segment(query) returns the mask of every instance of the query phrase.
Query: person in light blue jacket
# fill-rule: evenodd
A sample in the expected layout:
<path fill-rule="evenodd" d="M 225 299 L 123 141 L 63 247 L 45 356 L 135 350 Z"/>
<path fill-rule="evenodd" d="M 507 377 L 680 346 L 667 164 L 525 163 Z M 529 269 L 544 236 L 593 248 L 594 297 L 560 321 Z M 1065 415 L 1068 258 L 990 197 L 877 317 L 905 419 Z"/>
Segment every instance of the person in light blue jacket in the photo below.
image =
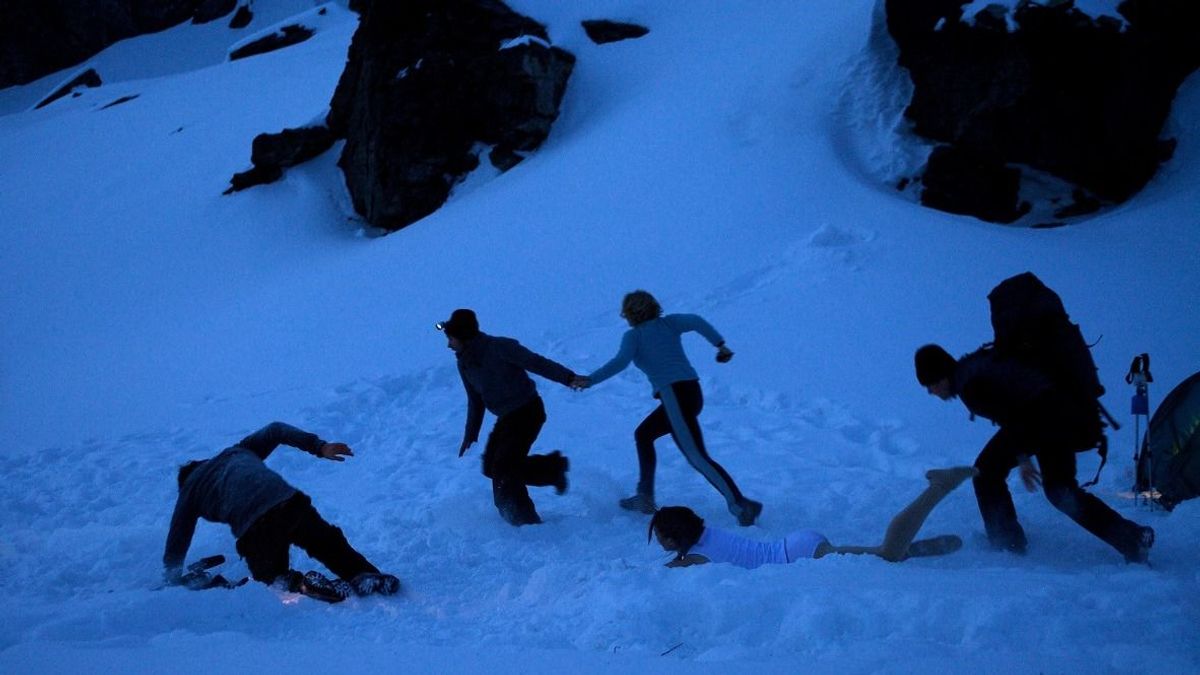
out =
<path fill-rule="evenodd" d="M 662 403 L 640 423 L 634 434 L 639 462 L 639 480 L 636 494 L 619 501 L 622 508 L 649 514 L 656 512 L 654 481 L 656 462 L 654 442 L 670 433 L 690 464 L 706 478 L 726 499 L 729 510 L 743 526 L 753 525 L 762 509 L 762 504 L 744 496 L 728 473 L 708 455 L 697 419 L 703 407 L 703 397 L 697 374 L 684 352 L 681 337 L 686 332 L 697 332 L 717 348 L 716 361 L 727 363 L 734 356 L 716 329 L 701 317 L 693 314 L 677 314 L 663 315 L 661 306 L 651 294 L 641 289 L 625 295 L 621 315 L 632 327 L 624 334 L 618 354 L 599 369 L 573 383 L 577 388 L 585 388 L 607 380 L 625 369 L 631 362 L 646 374 L 653 388 L 653 395 Z"/>

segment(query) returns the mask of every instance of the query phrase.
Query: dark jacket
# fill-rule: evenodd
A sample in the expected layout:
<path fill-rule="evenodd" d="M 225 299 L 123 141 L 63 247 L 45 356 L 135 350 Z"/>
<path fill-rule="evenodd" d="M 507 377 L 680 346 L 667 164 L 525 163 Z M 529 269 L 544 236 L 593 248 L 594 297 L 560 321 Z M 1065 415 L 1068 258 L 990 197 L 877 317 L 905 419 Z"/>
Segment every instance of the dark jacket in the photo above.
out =
<path fill-rule="evenodd" d="M 182 566 L 191 542 L 198 518 L 229 525 L 235 537 L 240 538 L 262 515 L 298 492 L 277 473 L 266 467 L 263 461 L 282 443 L 316 455 L 325 442 L 317 436 L 280 422 L 274 422 L 259 430 L 195 468 L 180 488 L 165 547 L 163 562 L 169 572 Z"/>
<path fill-rule="evenodd" d="M 1003 427 L 1021 423 L 1030 419 L 1034 412 L 1034 404 L 1052 390 L 1052 383 L 1046 376 L 1014 359 L 998 357 L 994 351 L 984 349 L 965 356 L 958 361 L 952 382 L 953 390 L 972 414 L 986 418 Z"/>
<path fill-rule="evenodd" d="M 461 352 L 457 354 L 458 369 L 468 398 L 468 412 L 463 443 L 477 442 L 482 423 L 484 408 L 499 417 L 509 413 L 532 401 L 537 396 L 536 385 L 526 372 L 531 372 L 564 385 L 569 385 L 575 374 L 563 365 L 532 352 L 513 339 L 480 334 L 466 342 Z"/>
<path fill-rule="evenodd" d="M 1014 358 L 998 356 L 993 350 L 984 349 L 965 356 L 958 361 L 952 382 L 953 390 L 971 413 L 990 420 L 1009 432 L 1014 445 L 1010 450 L 1018 455 L 1061 450 L 1076 451 L 1095 447 L 1102 434 L 1098 412 L 1093 404 L 1063 394 L 1046 375 Z"/>

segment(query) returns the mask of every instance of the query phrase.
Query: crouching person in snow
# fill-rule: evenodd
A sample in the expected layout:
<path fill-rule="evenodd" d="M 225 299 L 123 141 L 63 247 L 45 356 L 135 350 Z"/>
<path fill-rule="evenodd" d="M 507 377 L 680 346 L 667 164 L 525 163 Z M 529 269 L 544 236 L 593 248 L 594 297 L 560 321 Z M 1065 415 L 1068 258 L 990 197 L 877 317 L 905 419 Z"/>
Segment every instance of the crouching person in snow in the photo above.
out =
<path fill-rule="evenodd" d="M 530 450 L 546 420 L 544 404 L 528 371 L 569 387 L 578 376 L 562 365 L 528 350 L 513 339 L 488 335 L 480 331 L 475 313 L 469 309 L 456 309 L 448 320 L 434 324 L 447 335 L 448 346 L 456 355 L 458 369 L 467 396 L 468 406 L 465 434 L 458 453 L 460 458 L 478 438 L 485 408 L 498 417 L 487 441 L 482 463 L 483 474 L 492 480 L 494 503 L 503 519 L 515 526 L 542 523 L 529 494 L 526 486 L 553 486 L 560 495 L 567 490 L 568 459 L 556 450 L 547 455 L 530 455 Z"/>
<path fill-rule="evenodd" d="M 802 559 L 815 559 L 831 554 L 871 554 L 892 562 L 899 562 L 909 558 L 949 554 L 962 547 L 962 539 L 952 534 L 914 541 L 916 535 L 935 506 L 960 484 L 978 472 L 972 467 L 954 467 L 945 469 L 930 470 L 926 475 L 929 485 L 914 501 L 893 518 L 887 529 L 882 543 L 876 546 L 834 546 L 820 533 L 810 530 L 798 530 L 781 539 L 773 541 L 756 541 L 722 530 L 705 526 L 704 521 L 689 508 L 680 506 L 663 507 L 656 512 L 650 523 L 648 539 L 656 536 L 663 549 L 678 554 L 667 566 L 680 567 L 711 562 L 729 563 L 750 569 L 766 564 L 783 564 Z"/>
<path fill-rule="evenodd" d="M 574 384 L 578 388 L 586 388 L 607 380 L 627 368 L 631 362 L 646 374 L 653 389 L 653 396 L 662 402 L 637 427 L 634 434 L 639 466 L 639 478 L 636 494 L 618 501 L 622 508 L 648 514 L 655 513 L 655 440 L 670 434 L 687 460 L 726 500 L 728 508 L 742 526 L 752 526 L 764 507 L 761 503 L 745 497 L 726 470 L 709 456 L 698 421 L 704 403 L 697 373 L 691 365 L 683 348 L 681 337 L 684 333 L 696 331 L 717 348 L 716 362 L 727 363 L 733 355 L 718 332 L 705 319 L 693 314 L 673 314 L 664 316 L 661 306 L 651 294 L 642 289 L 627 294 L 623 299 L 621 315 L 631 327 L 623 336 L 618 353 L 607 363 Z"/>
<path fill-rule="evenodd" d="M 1103 431 L 1093 404 L 1066 396 L 1043 374 L 1011 358 L 1002 358 L 992 350 L 980 350 L 957 360 L 940 346 L 930 344 L 918 349 L 914 357 L 917 380 L 930 394 L 946 401 L 958 396 L 971 413 L 991 420 L 1000 427 L 974 461 L 980 473 L 974 480 L 975 493 L 989 542 L 996 548 L 1024 555 L 1028 541 L 1018 520 L 1006 479 L 1015 467 L 1029 492 L 1042 483 L 1047 500 L 1070 518 L 1121 553 L 1129 563 L 1146 563 L 1154 538 L 1154 530 L 1125 519 L 1099 499 L 1081 488 L 1077 482 L 1075 453 L 1098 446 Z M 1040 472 L 1034 466 L 1029 455 L 1036 455 Z"/>
<path fill-rule="evenodd" d="M 210 459 L 187 462 L 178 471 L 179 494 L 172 518 L 163 558 L 167 583 L 182 583 L 182 567 L 199 518 L 229 525 L 236 539 L 236 550 L 245 560 L 254 579 L 335 603 L 351 594 L 395 594 L 401 584 L 395 576 L 383 574 L 348 543 L 341 530 L 325 521 L 312 505 L 309 497 L 287 483 L 279 474 L 265 466 L 264 461 L 279 444 L 293 446 L 321 458 L 339 462 L 354 453 L 343 443 L 327 443 L 314 434 L 275 421 Z M 289 568 L 289 547 L 296 544 L 340 578 L 332 581 L 316 571 L 302 574 Z"/>

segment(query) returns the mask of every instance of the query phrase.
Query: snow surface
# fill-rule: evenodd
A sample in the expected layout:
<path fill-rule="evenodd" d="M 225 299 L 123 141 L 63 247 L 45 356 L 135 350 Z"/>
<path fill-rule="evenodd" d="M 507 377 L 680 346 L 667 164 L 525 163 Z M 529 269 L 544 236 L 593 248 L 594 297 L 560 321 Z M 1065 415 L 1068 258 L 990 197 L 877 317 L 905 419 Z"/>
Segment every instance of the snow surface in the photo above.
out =
<path fill-rule="evenodd" d="M 399 233 L 377 238 L 352 214 L 333 150 L 271 185 L 221 197 L 230 175 L 247 168 L 253 136 L 323 118 L 358 19 L 335 3 L 312 40 L 269 54 L 226 63 L 229 45 L 319 3 L 259 0 L 249 29 L 188 25 L 120 43 L 91 60 L 106 84 L 30 112 L 63 73 L 0 92 L 0 434 L 8 441 L 0 489 L 0 672 L 321 671 L 666 672 L 1197 672 L 1199 505 L 1152 513 L 1128 495 L 1135 424 L 1111 434 L 1112 458 L 1095 492 L 1125 515 L 1158 530 L 1152 568 L 1129 565 L 1034 494 L 1014 492 L 1032 547 L 1024 559 L 987 551 L 971 490 L 958 490 L 931 517 L 925 533 L 959 533 L 967 545 L 955 555 L 894 565 L 862 557 L 837 557 L 748 571 L 721 564 L 667 571 L 665 553 L 645 541 L 646 520 L 616 507 L 637 480 L 631 430 L 654 403 L 634 369 L 583 394 L 540 381 L 550 417 L 536 449 L 563 448 L 572 457 L 571 491 L 533 490 L 545 525 L 513 530 L 496 517 L 475 450 L 457 459 L 466 402 L 443 337 L 431 325 L 459 306 L 475 307 L 486 331 L 509 336 L 584 373 L 613 355 L 624 327 L 617 310 L 625 291 L 648 288 L 672 311 L 701 312 L 725 334 L 737 357 L 720 367 L 702 339 L 687 342 L 708 398 L 702 421 L 711 453 L 766 510 L 751 535 L 766 538 L 809 526 L 842 543 L 875 543 L 891 515 L 922 488 L 925 468 L 970 462 L 993 428 L 926 394 L 912 378 L 912 350 L 931 340 L 963 353 L 989 338 L 986 292 L 1003 277 L 1031 268 L 1056 289 L 1095 346 L 1110 409 L 1128 421 L 1124 373 L 1133 354 L 1152 353 L 1154 402 L 1195 369 L 1200 348 L 1196 216 L 1200 185 L 1200 82 L 1193 76 L 1180 91 L 1167 133 L 1180 139 L 1175 157 L 1135 200 L 1075 226 L 1051 230 L 1011 229 L 921 208 L 892 187 L 923 155 L 900 118 L 908 84 L 893 65 L 874 2 L 686 2 L 512 0 L 511 6 L 546 23 L 552 40 L 579 57 L 559 119 L 547 144 L 505 175 L 481 169 L 436 213 Z M 177 463 L 211 454 L 275 418 L 351 444 L 357 457 L 332 465 L 283 447 L 269 460 L 372 560 L 403 579 L 405 596 L 325 605 L 251 585 L 232 591 L 157 590 Z M 666 441 L 659 444 L 659 502 L 689 504 L 719 528 L 734 526 L 719 497 Z M 593 17 L 635 21 L 652 29 L 645 38 L 596 47 L 578 24 Z M 226 576 L 245 574 L 227 527 L 201 524 L 191 555 L 226 554 Z M 1080 454 L 1080 477 L 1089 478 L 1098 461 Z"/>

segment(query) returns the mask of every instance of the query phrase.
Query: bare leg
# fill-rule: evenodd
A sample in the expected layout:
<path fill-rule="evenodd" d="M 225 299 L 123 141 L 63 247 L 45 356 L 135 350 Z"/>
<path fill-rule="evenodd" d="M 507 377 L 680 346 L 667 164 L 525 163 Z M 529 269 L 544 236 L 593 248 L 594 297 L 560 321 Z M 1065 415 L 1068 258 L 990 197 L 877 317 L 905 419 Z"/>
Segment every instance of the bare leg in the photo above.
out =
<path fill-rule="evenodd" d="M 917 498 L 894 517 L 889 525 L 882 544 L 875 546 L 845 546 L 821 545 L 816 552 L 817 558 L 830 553 L 849 554 L 872 554 L 893 562 L 904 560 L 908 555 L 908 549 L 926 519 L 940 501 L 963 482 L 977 474 L 978 470 L 968 465 L 950 468 L 929 470 L 926 475 L 930 484 Z"/>

